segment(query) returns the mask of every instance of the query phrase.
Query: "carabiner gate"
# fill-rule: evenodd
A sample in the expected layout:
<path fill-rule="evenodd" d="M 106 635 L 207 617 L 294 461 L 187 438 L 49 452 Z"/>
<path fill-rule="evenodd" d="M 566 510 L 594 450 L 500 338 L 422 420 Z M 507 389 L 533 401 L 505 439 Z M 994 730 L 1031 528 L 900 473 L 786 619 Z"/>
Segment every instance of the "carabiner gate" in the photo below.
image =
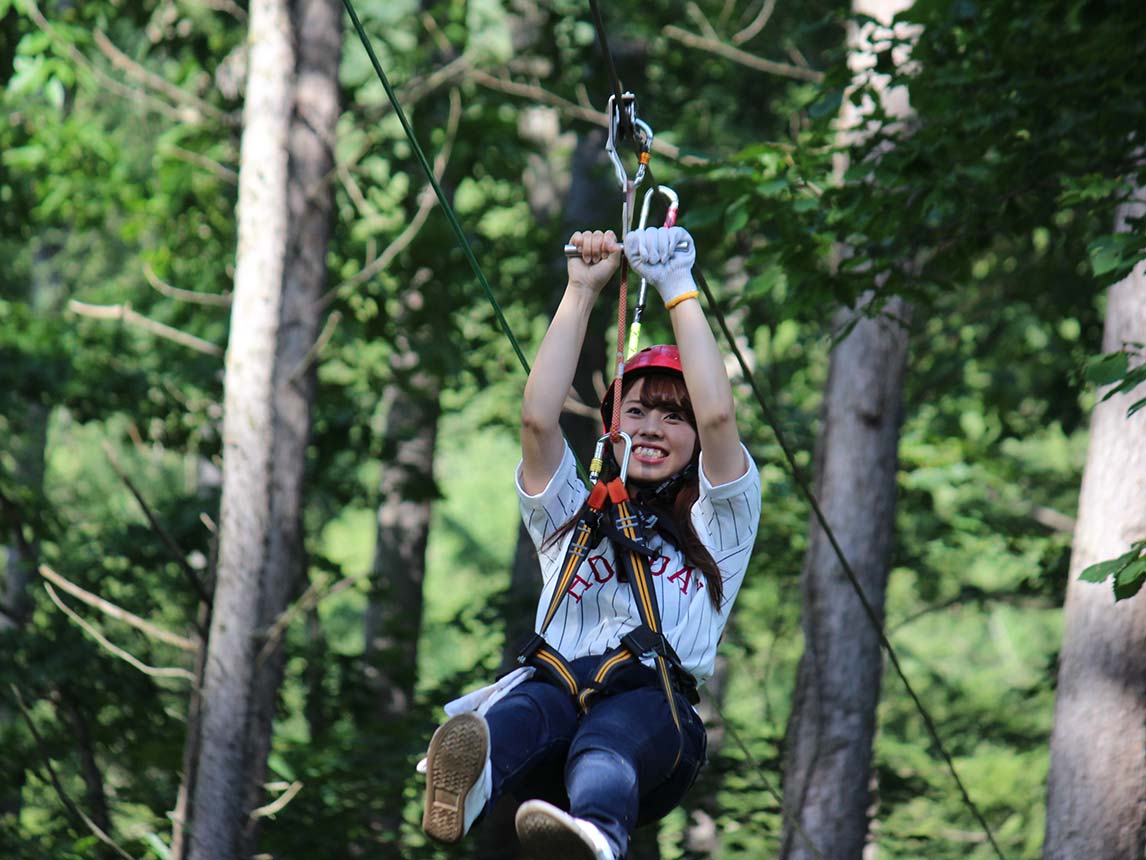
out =
<path fill-rule="evenodd" d="M 596 484 L 603 466 L 603 457 L 605 444 L 611 441 L 611 435 L 607 433 L 597 440 L 592 461 L 590 465 L 590 485 Z M 632 437 L 623 431 L 618 432 L 624 444 L 624 449 L 620 469 L 619 477 L 623 484 L 627 479 L 627 475 L 632 449 Z"/>

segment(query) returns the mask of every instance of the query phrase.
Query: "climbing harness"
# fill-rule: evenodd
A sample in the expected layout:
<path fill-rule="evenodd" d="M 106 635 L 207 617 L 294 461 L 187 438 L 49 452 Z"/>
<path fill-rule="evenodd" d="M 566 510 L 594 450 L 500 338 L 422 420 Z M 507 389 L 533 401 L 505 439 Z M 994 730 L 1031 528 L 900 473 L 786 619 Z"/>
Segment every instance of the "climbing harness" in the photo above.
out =
<path fill-rule="evenodd" d="M 613 480 L 601 481 L 604 446 L 612 436 L 607 433 L 598 440 L 591 470 L 593 484 L 583 517 L 576 524 L 547 608 L 537 632 L 530 635 L 518 654 L 517 663 L 534 666 L 546 678 L 569 693 L 581 712 L 588 712 L 595 696 L 602 692 L 621 668 L 652 658 L 659 684 L 666 698 L 677 733 L 678 743 L 673 766 L 679 763 L 684 747 L 683 725 L 675 695 L 679 691 L 692 704 L 699 702 L 696 679 L 683 667 L 678 656 L 664 635 L 649 562 L 652 552 L 647 539 L 647 518 L 635 508 L 625 485 L 633 439 L 626 433 L 620 432 L 624 447 L 619 473 Z M 544 639 L 544 635 L 566 596 L 576 573 L 592 548 L 605 536 L 611 541 L 619 568 L 619 575 L 628 581 L 642 623 L 622 636 L 619 646 L 604 654 L 591 680 L 584 686 L 579 684 L 568 661 Z"/>

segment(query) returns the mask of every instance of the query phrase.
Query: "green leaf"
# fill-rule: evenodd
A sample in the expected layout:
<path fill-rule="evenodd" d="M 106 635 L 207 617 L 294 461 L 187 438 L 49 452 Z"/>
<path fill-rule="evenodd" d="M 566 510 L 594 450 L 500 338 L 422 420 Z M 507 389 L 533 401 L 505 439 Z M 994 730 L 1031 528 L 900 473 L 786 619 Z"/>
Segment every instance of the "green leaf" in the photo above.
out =
<path fill-rule="evenodd" d="M 1116 601 L 1128 599 L 1138 593 L 1146 581 L 1146 558 L 1140 558 L 1127 565 L 1115 576 L 1113 584 Z"/>
<path fill-rule="evenodd" d="M 1126 374 L 1128 367 L 1128 356 L 1123 350 L 1091 358 L 1087 363 L 1084 374 L 1087 381 L 1097 385 L 1105 385 L 1113 383 L 1123 378 Z"/>
<path fill-rule="evenodd" d="M 1146 398 L 1142 398 L 1134 403 L 1128 408 L 1126 416 L 1127 418 L 1131 417 L 1143 408 L 1146 407 Z"/>
<path fill-rule="evenodd" d="M 813 119 L 819 119 L 837 114 L 839 110 L 843 95 L 843 91 L 839 89 L 828 91 L 828 92 L 809 107 L 808 112 L 809 116 Z"/>
<path fill-rule="evenodd" d="M 1099 237 L 1090 243 L 1088 248 L 1092 269 L 1095 276 L 1101 276 L 1128 267 L 1132 260 L 1126 259 L 1126 252 L 1132 248 L 1132 243 L 1136 240 L 1128 234 L 1114 234 Z"/>
<path fill-rule="evenodd" d="M 1137 557 L 1139 549 L 1135 548 L 1115 559 L 1101 562 L 1088 566 L 1078 575 L 1081 581 L 1100 583 L 1112 575 L 1115 575 Z"/>
<path fill-rule="evenodd" d="M 1139 385 L 1146 381 L 1146 364 L 1138 366 L 1126 373 L 1119 383 L 1114 388 L 1107 392 L 1103 398 L 1104 401 L 1117 394 L 1125 393 L 1130 391 Z"/>

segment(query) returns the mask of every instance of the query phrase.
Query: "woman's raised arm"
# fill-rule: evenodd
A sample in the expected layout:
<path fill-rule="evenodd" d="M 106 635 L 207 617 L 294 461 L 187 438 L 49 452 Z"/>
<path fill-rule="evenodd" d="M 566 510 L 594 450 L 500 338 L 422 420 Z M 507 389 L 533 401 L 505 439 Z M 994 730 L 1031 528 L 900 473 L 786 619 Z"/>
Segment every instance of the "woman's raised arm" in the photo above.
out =
<path fill-rule="evenodd" d="M 527 493 L 536 494 L 543 490 L 559 466 L 563 455 L 564 443 L 559 424 L 560 415 L 571 386 L 585 336 L 590 313 L 602 289 L 612 276 L 620 262 L 620 248 L 612 231 L 575 232 L 569 241 L 581 250 L 581 256 L 568 259 L 568 282 L 563 297 L 539 348 L 525 387 L 521 412 L 522 486 Z"/>
<path fill-rule="evenodd" d="M 742 450 L 735 418 L 734 403 L 724 361 L 698 299 L 698 292 L 691 271 L 696 253 L 692 238 L 682 227 L 672 227 L 630 232 L 626 237 L 626 253 L 634 269 L 656 287 L 669 312 L 700 439 L 705 475 L 714 486 L 742 477 L 748 466 Z"/>

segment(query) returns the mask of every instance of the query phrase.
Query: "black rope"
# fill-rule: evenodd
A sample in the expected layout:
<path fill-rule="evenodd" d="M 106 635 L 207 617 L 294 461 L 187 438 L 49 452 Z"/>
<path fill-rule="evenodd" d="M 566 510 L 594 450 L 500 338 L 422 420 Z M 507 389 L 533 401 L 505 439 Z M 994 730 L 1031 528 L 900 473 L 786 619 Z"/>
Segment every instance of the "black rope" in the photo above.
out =
<path fill-rule="evenodd" d="M 881 644 L 921 717 L 932 740 L 944 761 L 967 806 L 983 829 L 999 860 L 1005 859 L 983 815 L 971 798 L 957 771 L 953 760 L 942 741 L 935 723 L 907 677 L 878 616 L 842 549 L 780 428 L 779 424 L 761 392 L 701 271 L 695 269 L 695 276 L 718 323 L 765 418 L 780 446 L 795 481 L 808 500 L 818 523 L 827 537 Z"/>
<path fill-rule="evenodd" d="M 606 30 L 597 0 L 589 0 L 597 37 L 606 66 L 606 71 L 613 89 L 615 110 L 620 111 L 620 126 L 622 139 L 627 135 L 631 137 L 635 136 L 623 109 L 623 90 L 616 69 L 611 51 L 609 47 Z"/>

